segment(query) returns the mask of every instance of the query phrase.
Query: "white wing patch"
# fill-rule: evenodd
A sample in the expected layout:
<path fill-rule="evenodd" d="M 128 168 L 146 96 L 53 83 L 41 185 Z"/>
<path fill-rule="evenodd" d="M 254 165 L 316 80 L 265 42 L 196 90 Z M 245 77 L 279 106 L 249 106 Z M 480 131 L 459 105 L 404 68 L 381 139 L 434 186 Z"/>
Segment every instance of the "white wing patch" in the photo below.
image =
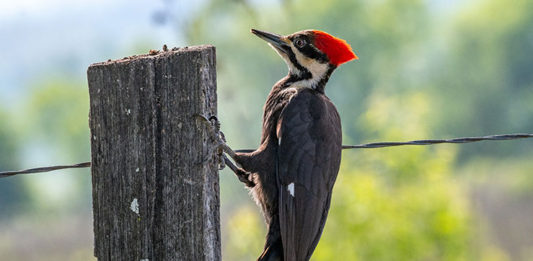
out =
<path fill-rule="evenodd" d="M 292 197 L 295 197 L 294 184 L 295 183 L 290 183 L 287 187 L 287 189 Z"/>

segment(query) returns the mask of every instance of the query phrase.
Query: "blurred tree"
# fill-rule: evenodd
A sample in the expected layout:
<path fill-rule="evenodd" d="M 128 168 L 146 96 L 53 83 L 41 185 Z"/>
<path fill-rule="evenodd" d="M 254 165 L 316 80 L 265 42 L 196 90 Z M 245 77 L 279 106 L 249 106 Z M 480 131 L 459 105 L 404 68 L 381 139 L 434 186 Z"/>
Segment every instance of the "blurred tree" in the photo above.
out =
<path fill-rule="evenodd" d="M 23 185 L 23 180 L 20 178 L 5 178 L 0 181 L 0 190 L 2 195 L 0 197 L 0 220 L 1 220 L 15 216 L 25 209 L 28 202 L 27 191 Z M 19 162 L 19 144 L 14 137 L 16 137 L 11 118 L 2 110 L 0 110 L 0 171 L 5 171 L 14 170 L 20 167 Z"/>
<path fill-rule="evenodd" d="M 333 76 L 327 92 L 337 106 L 343 118 L 345 136 L 349 142 L 366 140 L 371 137 L 383 139 L 400 139 L 426 137 L 431 131 L 431 126 L 426 123 L 432 99 L 423 93 L 410 91 L 424 83 L 425 78 L 419 79 L 409 76 L 419 72 L 418 57 L 425 52 L 416 52 L 428 36 L 428 8 L 423 1 L 334 1 L 310 4 L 304 1 L 293 1 L 281 7 L 261 6 L 250 12 L 249 8 L 235 3 L 218 8 L 221 2 L 214 0 L 207 5 L 206 14 L 198 18 L 188 32 L 192 43 L 208 42 L 217 45 L 219 66 L 220 117 L 231 145 L 239 147 L 255 147 L 260 132 L 261 106 L 272 84 L 287 72 L 283 62 L 261 41 L 255 41 L 249 33 L 250 26 L 284 34 L 308 28 L 321 29 L 345 38 L 352 46 L 361 59 L 342 68 Z M 471 216 L 468 210 L 467 192 L 451 178 L 455 151 L 448 148 L 433 150 L 428 148 L 377 150 L 360 158 L 350 157 L 355 151 L 344 152 L 343 167 L 334 193 L 331 214 L 322 240 L 317 249 L 314 260 L 470 260 L 474 255 L 471 245 L 473 230 L 469 228 Z M 229 260 L 248 260 L 260 253 L 265 231 L 254 229 L 260 218 L 258 212 L 249 212 L 249 206 L 245 205 L 229 218 L 224 244 L 224 259 Z M 247 126 L 228 129 L 224 126 Z M 351 120 L 362 114 L 360 121 Z M 241 240 L 244 233 L 246 240 Z"/>
<path fill-rule="evenodd" d="M 38 86 L 33 89 L 27 103 L 23 105 L 24 109 L 22 109 L 24 116 L 17 119 L 16 124 L 19 130 L 19 136 L 23 137 L 23 147 L 27 155 L 31 155 L 33 162 L 24 162 L 29 165 L 41 164 L 48 165 L 77 163 L 90 160 L 89 134 L 88 125 L 89 98 L 87 91 L 79 81 L 67 77 L 40 81 Z M 77 211 L 87 208 L 90 203 L 90 177 L 88 169 L 61 171 L 54 173 L 35 175 L 24 181 L 30 193 L 33 208 L 38 209 L 51 210 L 54 215 L 60 212 Z M 61 173 L 74 173 L 63 175 Z"/>
<path fill-rule="evenodd" d="M 531 131 L 533 127 L 533 76 L 530 72 L 533 64 L 533 18 L 530 14 L 533 4 L 531 0 L 514 1 L 490 0 L 462 2 L 450 14 L 438 9 L 442 1 L 421 0 L 407 1 L 343 1 L 233 1 L 209 0 L 185 27 L 190 44 L 210 43 L 217 46 L 220 120 L 230 144 L 236 148 L 255 148 L 259 140 L 261 121 L 261 106 L 273 83 L 286 74 L 285 65 L 270 48 L 248 33 L 251 27 L 283 34 L 310 28 L 324 30 L 347 40 L 361 59 L 345 65 L 335 72 L 326 91 L 338 108 L 342 118 L 346 145 L 373 140 L 402 140 Z M 521 174 L 531 169 L 524 164 L 533 156 L 528 142 L 510 141 L 503 143 L 483 143 L 456 147 L 447 145 L 428 148 L 401 148 L 344 152 L 343 165 L 333 197 L 332 209 L 325 233 L 314 258 L 318 260 L 516 260 L 527 260 L 528 254 L 515 254 L 532 245 L 523 240 L 511 248 L 491 239 L 487 227 L 504 225 L 480 218 L 491 213 L 473 206 L 471 200 L 492 191 L 481 180 L 492 180 L 494 165 L 503 166 L 498 172 L 505 173 L 508 182 L 492 181 L 499 191 L 505 183 L 517 191 L 526 192 L 532 182 Z M 248 224 L 257 224 L 261 219 L 259 213 L 250 211 L 248 196 L 232 175 L 226 173 L 221 178 L 224 228 L 224 259 L 229 260 L 247 260 L 257 255 L 263 242 L 264 232 L 256 229 L 247 230 L 233 219 L 242 219 Z M 512 229 L 499 229 L 498 236 L 505 240 Z M 234 240 L 242 233 L 246 234 L 246 241 Z M 520 208 L 525 209 L 524 200 L 518 200 Z M 510 162 L 510 158 L 525 155 Z"/>
<path fill-rule="evenodd" d="M 447 36 L 441 55 L 445 58 L 434 64 L 430 78 L 431 94 L 441 99 L 435 100 L 436 132 L 447 136 L 519 132 L 531 132 L 533 128 L 533 55 L 533 17 L 531 13 L 533 1 L 527 0 L 518 1 L 486 0 L 469 5 L 461 12 L 453 18 L 445 31 Z M 533 241 L 530 236 L 533 232 L 533 226 L 530 221 L 533 214 L 532 193 L 533 184 L 531 162 L 533 155 L 531 148 L 531 140 L 496 143 L 485 143 L 466 146 L 462 146 L 458 158 L 457 176 L 467 177 L 472 188 L 472 197 L 480 221 L 478 226 L 490 243 L 501 247 L 511 260 L 531 260 Z"/>
<path fill-rule="evenodd" d="M 21 122 L 22 125 L 27 126 L 25 133 L 32 142 L 38 144 L 42 143 L 56 149 L 50 152 L 55 156 L 60 156 L 66 160 L 77 161 L 87 160 L 90 154 L 88 122 L 89 100 L 88 92 L 81 81 L 67 77 L 55 79 L 48 79 L 40 82 L 38 88 L 34 88 L 30 95 L 26 109 L 26 116 Z"/>
<path fill-rule="evenodd" d="M 502 0 L 456 1 L 458 13 L 446 13 L 434 7 L 447 1 L 433 0 L 325 1 L 285 0 L 279 1 L 207 0 L 192 8 L 187 21 L 167 10 L 155 15 L 154 20 L 161 24 L 179 20 L 179 34 L 183 29 L 191 44 L 211 43 L 217 46 L 220 120 L 230 144 L 236 148 L 254 148 L 259 141 L 262 104 L 273 83 L 286 74 L 285 64 L 269 47 L 249 33 L 251 27 L 283 34 L 311 28 L 324 30 L 345 39 L 352 45 L 361 60 L 344 65 L 335 73 L 326 91 L 337 106 L 342 117 L 346 145 L 374 140 L 403 140 L 419 138 L 463 136 L 513 132 L 530 132 L 533 128 L 533 29 L 533 0 L 508 1 Z M 428 148 L 399 148 L 344 152 L 343 164 L 333 197 L 332 208 L 323 238 L 314 256 L 314 260 L 532 260 L 531 221 L 532 180 L 531 141 L 508 141 L 457 146 L 445 145 Z M 44 163 L 80 162 L 89 159 L 89 135 L 87 125 L 88 99 L 84 83 L 65 77 L 39 81 L 19 117 L 8 117 L 7 112 L 0 112 L 0 169 L 13 169 L 37 163 L 27 162 L 27 158 Z M 30 209 L 27 204 L 31 198 L 33 207 L 56 214 L 62 211 L 89 210 L 90 191 L 88 170 L 81 170 L 82 175 L 43 174 L 38 176 L 3 179 L 0 183 L 0 218 L 18 213 L 20 208 Z M 257 256 L 264 242 L 264 230 L 260 214 L 239 182 L 228 171 L 221 178 L 224 259 L 229 260 L 250 260 Z M 50 226 L 37 216 L 47 239 Z"/>
<path fill-rule="evenodd" d="M 474 239 L 467 190 L 451 177 L 456 151 L 451 145 L 438 147 L 394 148 L 366 151 L 354 151 L 344 152 L 343 164 L 332 201 L 332 207 L 323 238 L 319 245 L 315 260 L 335 260 L 343 257 L 348 260 L 478 260 L 472 245 Z M 431 98 L 418 92 L 392 96 L 384 96 L 377 94 L 370 99 L 368 109 L 359 122 L 369 127 L 370 132 L 376 132 L 385 139 L 396 139 L 410 134 L 425 135 L 427 128 L 423 123 L 431 113 Z M 405 122 L 411 123 L 406 127 Z"/>
<path fill-rule="evenodd" d="M 252 206 L 241 206 L 240 208 L 233 212 L 225 227 L 227 231 L 225 233 L 227 236 L 222 239 L 225 246 L 222 251 L 223 260 L 255 260 L 262 251 L 263 250 L 264 242 L 263 238 L 266 234 L 266 230 L 262 219 L 259 215 L 256 208 Z"/>
<path fill-rule="evenodd" d="M 443 55 L 447 57 L 434 65 L 433 74 L 437 77 L 430 79 L 433 95 L 442 97 L 434 104 L 440 108 L 436 112 L 438 133 L 442 135 L 475 135 L 516 132 L 531 132 L 533 128 L 533 80 L 533 51 L 533 17 L 530 12 L 533 8 L 533 1 L 524 0 L 520 1 L 486 0 L 467 7 L 450 25 L 451 35 L 447 38 Z M 493 155 L 502 157 L 519 155 L 531 151 L 529 143 L 517 141 L 494 144 L 483 144 L 462 147 L 461 160 L 467 160 L 470 156 Z M 449 105 L 453 100 L 453 106 Z"/>

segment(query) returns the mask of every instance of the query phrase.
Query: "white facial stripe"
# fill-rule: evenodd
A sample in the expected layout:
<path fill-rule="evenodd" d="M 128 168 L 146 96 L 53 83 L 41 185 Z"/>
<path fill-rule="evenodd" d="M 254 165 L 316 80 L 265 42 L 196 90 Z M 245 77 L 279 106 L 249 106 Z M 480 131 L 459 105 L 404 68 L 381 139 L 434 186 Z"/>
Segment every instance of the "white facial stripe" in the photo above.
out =
<path fill-rule="evenodd" d="M 311 88 L 315 88 L 316 86 L 328 71 L 330 66 L 326 63 L 321 63 L 313 59 L 309 58 L 304 55 L 291 43 L 290 44 L 291 49 L 295 56 L 296 59 L 299 64 L 307 69 L 312 75 L 310 79 L 301 80 L 293 83 L 291 85 L 296 88 L 302 87 Z M 291 74 L 294 74 L 298 75 L 302 72 L 297 68 L 294 65 L 286 54 L 280 51 L 275 47 L 271 44 L 269 44 L 285 61 Z"/>
<path fill-rule="evenodd" d="M 309 58 L 304 55 L 296 48 L 291 44 L 291 48 L 294 53 L 297 60 L 299 64 L 308 69 L 311 74 L 313 78 L 300 81 L 296 84 L 306 87 L 313 88 L 318 83 L 327 72 L 330 66 L 326 63 L 321 63 L 313 59 Z"/>
<path fill-rule="evenodd" d="M 269 45 L 277 52 L 279 56 L 283 58 L 283 59 L 286 63 L 288 66 L 289 71 L 294 74 L 299 74 L 300 72 L 290 61 L 289 57 L 284 53 L 280 51 L 275 47 L 271 44 L 269 42 Z"/>
<path fill-rule="evenodd" d="M 309 67 L 307 67 L 309 71 L 310 71 L 312 75 L 311 79 L 304 80 L 299 82 L 300 83 L 304 86 L 307 87 L 314 88 L 319 82 L 326 73 L 328 69 L 329 69 L 327 64 L 322 64 L 317 62 L 313 62 Z"/>

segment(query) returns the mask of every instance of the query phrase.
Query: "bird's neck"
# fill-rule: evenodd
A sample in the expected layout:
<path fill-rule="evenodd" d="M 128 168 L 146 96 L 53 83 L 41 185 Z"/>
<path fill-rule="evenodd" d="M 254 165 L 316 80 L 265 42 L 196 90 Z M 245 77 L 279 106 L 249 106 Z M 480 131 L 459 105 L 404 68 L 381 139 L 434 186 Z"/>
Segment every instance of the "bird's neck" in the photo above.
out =
<path fill-rule="evenodd" d="M 333 66 L 328 66 L 326 70 L 319 72 L 311 70 L 306 70 L 304 71 L 300 70 L 296 71 L 290 70 L 287 76 L 280 80 L 277 85 L 282 89 L 289 88 L 309 88 L 317 91 L 321 93 L 324 93 L 325 86 L 334 70 L 337 67 Z"/>

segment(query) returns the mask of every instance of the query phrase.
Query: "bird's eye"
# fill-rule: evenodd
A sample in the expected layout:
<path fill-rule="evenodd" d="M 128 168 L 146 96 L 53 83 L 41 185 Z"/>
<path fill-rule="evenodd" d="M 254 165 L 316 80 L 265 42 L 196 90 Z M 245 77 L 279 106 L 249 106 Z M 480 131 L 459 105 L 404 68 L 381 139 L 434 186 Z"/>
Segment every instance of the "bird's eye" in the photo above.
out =
<path fill-rule="evenodd" d="M 296 46 L 301 48 L 302 47 L 306 44 L 306 41 L 302 39 L 296 39 L 294 43 Z"/>

